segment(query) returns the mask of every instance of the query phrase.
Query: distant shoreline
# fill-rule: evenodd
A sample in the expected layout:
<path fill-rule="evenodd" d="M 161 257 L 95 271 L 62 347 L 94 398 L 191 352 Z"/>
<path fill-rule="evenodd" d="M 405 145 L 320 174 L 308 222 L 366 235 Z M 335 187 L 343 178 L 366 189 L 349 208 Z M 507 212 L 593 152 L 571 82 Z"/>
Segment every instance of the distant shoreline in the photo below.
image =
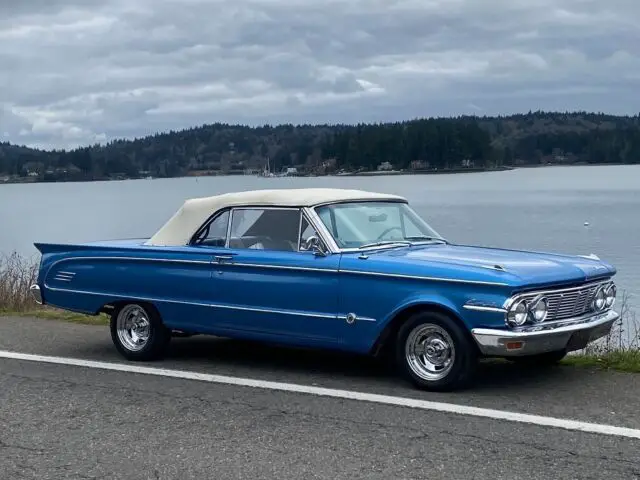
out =
<path fill-rule="evenodd" d="M 326 176 L 334 176 L 338 177 L 349 176 L 377 176 L 400 175 L 428 175 L 447 174 L 470 173 L 492 172 L 512 170 L 516 167 L 506 166 L 501 167 L 489 168 L 461 168 L 447 169 L 403 170 L 390 170 L 374 171 L 350 172 L 328 175 Z"/>
<path fill-rule="evenodd" d="M 638 165 L 639 164 L 615 163 L 590 163 L 583 162 L 567 164 L 556 163 L 538 164 L 527 164 L 511 166 L 504 166 L 489 168 L 481 168 L 465 167 L 445 169 L 399 170 L 354 171 L 325 174 L 303 174 L 263 176 L 254 174 L 247 174 L 242 172 L 216 173 L 200 174 L 190 174 L 168 177 L 154 177 L 150 176 L 130 177 L 120 177 L 96 179 L 72 179 L 52 180 L 26 179 L 22 177 L 18 179 L 11 179 L 3 181 L 0 176 L 0 185 L 59 183 L 76 183 L 103 182 L 133 180 L 142 180 L 182 178 L 218 177 L 229 176 L 240 177 L 244 176 L 268 178 L 291 178 L 295 177 L 304 178 L 331 177 L 351 177 L 355 176 L 362 177 L 413 175 L 431 175 L 497 172 L 531 168 L 569 167 L 612 166 Z"/>

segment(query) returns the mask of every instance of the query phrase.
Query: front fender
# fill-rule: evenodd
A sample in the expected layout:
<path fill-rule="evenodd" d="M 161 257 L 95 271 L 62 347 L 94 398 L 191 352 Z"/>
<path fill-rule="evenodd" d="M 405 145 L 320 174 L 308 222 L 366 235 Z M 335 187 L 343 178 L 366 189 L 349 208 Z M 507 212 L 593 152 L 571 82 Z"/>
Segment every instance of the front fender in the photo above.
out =
<path fill-rule="evenodd" d="M 464 329 L 469 332 L 474 328 L 504 328 L 504 314 L 498 311 L 476 310 L 470 310 L 463 307 L 469 300 L 469 296 L 465 295 L 453 298 L 433 292 L 431 293 L 421 293 L 404 299 L 395 306 L 379 323 L 376 338 L 369 351 L 375 354 L 399 326 L 405 318 L 405 314 L 420 308 L 433 309 L 447 313 L 459 321 Z M 492 304 L 496 302 L 500 295 L 484 295 L 485 299 Z"/>
<path fill-rule="evenodd" d="M 468 329 L 472 328 L 465 320 L 461 309 L 451 300 L 443 295 L 433 294 L 419 294 L 405 299 L 393 308 L 389 314 L 380 323 L 380 331 L 384 330 L 395 318 L 403 312 L 421 306 L 430 307 L 434 307 L 445 310 L 456 317 L 463 322 Z"/>

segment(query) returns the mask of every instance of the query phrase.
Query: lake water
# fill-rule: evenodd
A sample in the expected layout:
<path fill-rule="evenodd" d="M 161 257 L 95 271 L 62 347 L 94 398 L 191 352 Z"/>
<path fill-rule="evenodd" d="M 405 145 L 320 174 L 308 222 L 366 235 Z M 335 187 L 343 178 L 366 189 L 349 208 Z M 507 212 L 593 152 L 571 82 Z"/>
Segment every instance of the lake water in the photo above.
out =
<path fill-rule="evenodd" d="M 314 186 L 356 188 L 404 195 L 439 233 L 454 242 L 579 254 L 595 253 L 618 268 L 619 292 L 626 291 L 633 307 L 640 303 L 640 166 L 603 166 L 528 168 L 502 172 L 401 176 L 359 177 L 265 178 L 245 176 L 183 178 L 107 182 L 0 185 L 0 252 L 7 253 L 14 251 L 27 255 L 37 254 L 32 242 L 80 242 L 92 240 L 149 236 L 170 217 L 186 198 L 246 189 L 310 187 Z"/>

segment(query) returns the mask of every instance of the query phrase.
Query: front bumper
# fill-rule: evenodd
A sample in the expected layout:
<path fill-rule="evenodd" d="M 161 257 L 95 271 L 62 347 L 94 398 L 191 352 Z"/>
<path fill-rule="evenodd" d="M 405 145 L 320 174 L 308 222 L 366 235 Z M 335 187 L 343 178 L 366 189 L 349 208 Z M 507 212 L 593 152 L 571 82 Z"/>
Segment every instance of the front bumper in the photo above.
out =
<path fill-rule="evenodd" d="M 571 351 L 583 349 L 589 343 L 608 334 L 614 322 L 619 318 L 619 314 L 611 310 L 604 313 L 567 321 L 559 325 L 538 325 L 526 327 L 516 330 L 504 330 L 479 328 L 471 330 L 472 335 L 477 343 L 482 354 L 486 356 L 519 356 L 532 355 L 561 350 Z"/>

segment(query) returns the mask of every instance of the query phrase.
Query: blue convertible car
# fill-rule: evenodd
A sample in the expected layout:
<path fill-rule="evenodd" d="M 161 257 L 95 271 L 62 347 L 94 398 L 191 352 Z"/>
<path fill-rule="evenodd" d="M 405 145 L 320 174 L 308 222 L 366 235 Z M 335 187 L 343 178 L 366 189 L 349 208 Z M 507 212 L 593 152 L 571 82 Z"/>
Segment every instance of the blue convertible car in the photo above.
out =
<path fill-rule="evenodd" d="M 37 283 L 31 287 L 36 302 L 86 314 L 111 314 L 111 336 L 118 351 L 129 360 L 150 360 L 163 356 L 173 335 L 206 334 L 370 354 L 389 352 L 403 374 L 418 387 L 433 390 L 457 388 L 472 377 L 478 358 L 494 356 L 520 361 L 549 364 L 607 334 L 618 315 L 613 309 L 617 291 L 612 279 L 617 270 L 593 256 L 571 256 L 456 245 L 439 236 L 402 197 L 355 190 L 331 189 L 287 189 L 241 192 L 188 200 L 151 238 L 67 245 L 35 243 L 42 255 Z"/>

